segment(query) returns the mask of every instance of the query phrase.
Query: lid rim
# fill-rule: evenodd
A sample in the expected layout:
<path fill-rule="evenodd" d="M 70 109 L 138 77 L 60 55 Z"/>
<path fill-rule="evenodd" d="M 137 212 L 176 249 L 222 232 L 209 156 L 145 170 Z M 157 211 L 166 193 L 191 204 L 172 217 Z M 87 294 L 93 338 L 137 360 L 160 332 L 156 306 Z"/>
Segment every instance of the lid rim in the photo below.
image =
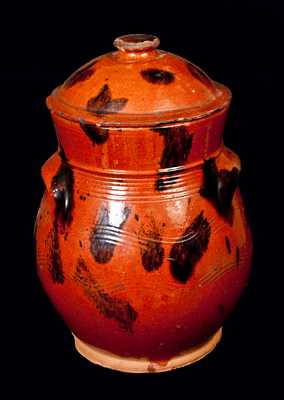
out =
<path fill-rule="evenodd" d="M 60 117 L 78 123 L 83 120 L 84 122 L 107 128 L 140 128 L 169 125 L 170 124 L 178 124 L 187 123 L 206 118 L 229 107 L 232 96 L 230 89 L 224 85 L 217 82 L 214 82 L 219 89 L 222 89 L 222 94 L 219 98 L 221 101 L 212 108 L 209 107 L 204 109 L 200 108 L 200 113 L 188 112 L 194 108 L 187 108 L 178 110 L 144 114 L 111 113 L 102 115 L 89 112 L 89 111 L 63 103 L 59 98 L 54 96 L 54 94 L 59 88 L 54 89 L 50 96 L 47 97 L 46 103 L 49 110 Z M 110 120 L 111 116 L 116 116 L 117 119 Z M 54 107 L 54 102 L 58 104 Z M 74 110 L 76 110 L 77 114 L 74 114 Z M 73 113 L 69 111 L 73 109 Z M 105 117 L 109 117 L 109 119 L 103 118 Z"/>

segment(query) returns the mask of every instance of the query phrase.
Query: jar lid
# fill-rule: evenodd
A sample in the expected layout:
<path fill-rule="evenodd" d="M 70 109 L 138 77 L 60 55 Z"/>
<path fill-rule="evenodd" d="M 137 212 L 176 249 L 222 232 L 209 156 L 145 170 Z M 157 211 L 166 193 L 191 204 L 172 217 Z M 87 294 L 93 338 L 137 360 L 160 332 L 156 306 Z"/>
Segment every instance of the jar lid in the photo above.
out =
<path fill-rule="evenodd" d="M 176 55 L 157 49 L 160 42 L 156 36 L 141 34 L 133 34 L 120 37 L 114 40 L 114 45 L 118 50 L 95 58 L 77 70 L 60 86 L 54 90 L 47 100 L 48 107 L 54 112 L 65 118 L 77 121 L 84 121 L 102 126 L 153 126 L 176 122 L 189 121 L 205 117 L 228 106 L 231 98 L 231 92 L 225 86 L 211 80 L 201 69 L 190 62 Z"/>

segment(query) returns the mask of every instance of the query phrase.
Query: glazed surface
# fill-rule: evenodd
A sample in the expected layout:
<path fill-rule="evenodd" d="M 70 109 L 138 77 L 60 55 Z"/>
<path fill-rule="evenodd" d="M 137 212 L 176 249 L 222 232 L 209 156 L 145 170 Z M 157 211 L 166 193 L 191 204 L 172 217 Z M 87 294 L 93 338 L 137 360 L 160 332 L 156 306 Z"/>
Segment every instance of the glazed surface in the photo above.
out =
<path fill-rule="evenodd" d="M 167 359 L 211 336 L 220 326 L 235 305 L 248 279 L 252 247 L 250 233 L 238 184 L 240 165 L 239 158 L 222 144 L 222 135 L 227 109 L 204 119 L 189 123 L 139 129 L 100 128 L 83 120 L 78 123 L 53 115 L 60 147 L 58 152 L 47 161 L 43 168 L 43 176 L 46 186 L 36 225 L 38 275 L 50 299 L 75 335 L 87 343 L 123 356 L 146 357 L 155 360 Z"/>

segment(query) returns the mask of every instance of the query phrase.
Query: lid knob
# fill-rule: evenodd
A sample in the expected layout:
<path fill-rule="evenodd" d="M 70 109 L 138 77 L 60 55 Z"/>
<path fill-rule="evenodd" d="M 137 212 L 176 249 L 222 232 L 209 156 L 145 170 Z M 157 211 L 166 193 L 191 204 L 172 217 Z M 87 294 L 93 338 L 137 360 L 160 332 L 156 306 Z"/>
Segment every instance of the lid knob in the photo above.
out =
<path fill-rule="evenodd" d="M 131 34 L 127 35 L 121 36 L 115 39 L 113 43 L 115 47 L 124 52 L 139 52 L 147 50 L 155 49 L 159 46 L 160 42 L 159 38 L 153 35 L 143 34 Z"/>

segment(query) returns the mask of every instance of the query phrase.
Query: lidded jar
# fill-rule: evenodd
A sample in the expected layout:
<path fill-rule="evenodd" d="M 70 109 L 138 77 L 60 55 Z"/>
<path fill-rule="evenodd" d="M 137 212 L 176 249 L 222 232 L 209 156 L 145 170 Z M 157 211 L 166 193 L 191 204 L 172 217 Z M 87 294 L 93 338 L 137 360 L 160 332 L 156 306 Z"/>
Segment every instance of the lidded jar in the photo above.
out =
<path fill-rule="evenodd" d="M 252 245 L 241 196 L 238 187 L 240 164 L 238 156 L 224 146 L 222 136 L 231 96 L 228 88 L 211 80 L 203 71 L 183 58 L 157 49 L 160 39 L 150 35 L 127 35 L 116 39 L 114 43 L 118 50 L 94 59 L 79 69 L 49 96 L 47 102 L 54 122 L 59 145 L 58 150 L 43 166 L 42 173 L 46 188 L 36 223 L 37 259 L 39 277 L 50 299 L 74 335 L 77 350 L 91 361 L 110 368 L 132 372 L 165 371 L 192 363 L 210 352 L 220 340 L 222 323 L 235 305 L 249 276 Z"/>

